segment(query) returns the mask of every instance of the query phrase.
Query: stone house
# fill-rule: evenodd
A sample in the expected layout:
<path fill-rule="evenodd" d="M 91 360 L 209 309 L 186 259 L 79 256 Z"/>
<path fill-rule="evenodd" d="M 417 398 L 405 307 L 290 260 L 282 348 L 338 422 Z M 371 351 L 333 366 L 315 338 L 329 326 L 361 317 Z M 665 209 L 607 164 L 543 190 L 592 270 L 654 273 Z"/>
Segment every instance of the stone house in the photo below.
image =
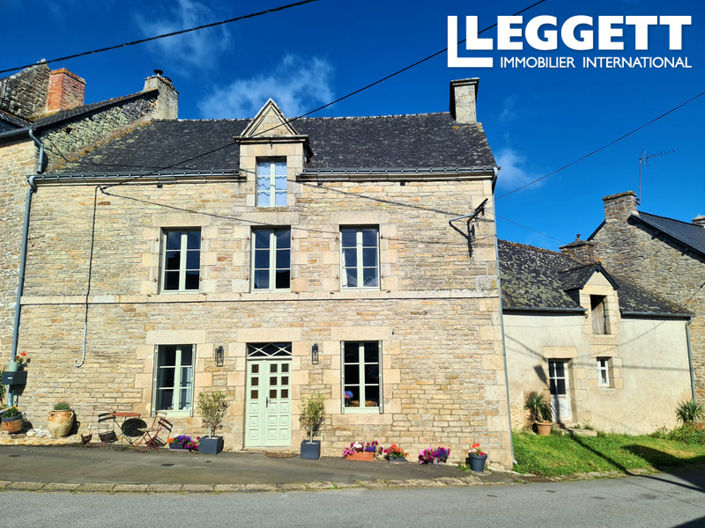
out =
<path fill-rule="evenodd" d="M 397 443 L 414 455 L 423 447 L 442 445 L 452 448 L 452 459 L 461 460 L 471 442 L 480 441 L 496 465 L 511 466 L 510 433 L 501 331 L 493 195 L 497 167 L 475 109 L 478 80 L 451 82 L 450 112 L 370 117 L 287 119 L 272 100 L 249 120 L 154 120 L 34 177 L 18 347 L 32 358 L 20 404 L 33 422 L 41 425 L 53 401 L 68 399 L 85 425 L 94 423 L 99 412 L 116 409 L 135 411 L 146 417 L 163 411 L 175 425 L 175 432 L 202 432 L 196 404 L 200 391 L 223 390 L 231 403 L 222 429 L 227 449 L 297 449 L 303 436 L 298 420 L 301 396 L 322 392 L 328 414 L 322 437 L 322 454 L 337 455 L 354 440 Z"/>
<path fill-rule="evenodd" d="M 545 391 L 554 408 L 554 421 L 569 426 L 590 425 L 599 430 L 635 434 L 649 433 L 660 427 L 673 428 L 676 424 L 675 409 L 678 403 L 691 397 L 692 372 L 689 365 L 687 327 L 691 314 L 622 278 L 609 272 L 598 262 L 574 259 L 575 253 L 585 249 L 585 241 L 580 241 L 563 247 L 561 253 L 500 240 L 498 246 L 501 275 L 504 331 L 513 428 L 526 426 L 527 414 L 524 407 L 528 393 Z"/>
<path fill-rule="evenodd" d="M 135 128 L 156 119 L 175 119 L 177 115 L 177 93 L 167 78 L 157 76 L 146 79 L 143 91 L 91 104 L 84 104 L 86 81 L 66 69 L 50 70 L 45 61 L 0 80 L 0 239 L 3 243 L 0 258 L 0 346 L 9 356 L 13 341 L 13 332 L 22 240 L 23 223 L 29 186 L 27 177 L 36 173 L 51 170 L 58 165 L 79 157 L 85 152 Z"/>
<path fill-rule="evenodd" d="M 648 290 L 693 314 L 692 322 L 689 326 L 690 342 L 693 367 L 695 374 L 695 392 L 699 401 L 705 401 L 705 217 L 701 216 L 694 218 L 691 223 L 639 211 L 635 192 L 630 191 L 602 198 L 604 202 L 605 219 L 588 238 L 586 248 L 609 269 L 614 271 L 634 284 Z"/>

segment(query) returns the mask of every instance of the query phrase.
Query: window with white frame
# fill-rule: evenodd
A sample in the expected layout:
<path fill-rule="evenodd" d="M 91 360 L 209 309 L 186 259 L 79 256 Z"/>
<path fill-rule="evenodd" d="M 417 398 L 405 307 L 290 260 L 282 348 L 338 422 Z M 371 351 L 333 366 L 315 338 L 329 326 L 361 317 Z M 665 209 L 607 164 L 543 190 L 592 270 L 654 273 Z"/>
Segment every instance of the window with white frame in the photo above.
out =
<path fill-rule="evenodd" d="M 610 366 L 610 358 L 604 357 L 602 358 L 597 358 L 598 385 L 602 387 L 611 387 Z"/>
<path fill-rule="evenodd" d="M 162 291 L 186 291 L 199 289 L 200 269 L 201 234 L 200 228 L 193 229 L 166 229 L 162 231 Z"/>
<path fill-rule="evenodd" d="M 375 226 L 361 226 L 359 227 L 340 227 L 341 241 L 341 288 L 380 288 L 379 273 L 379 228 Z"/>
<path fill-rule="evenodd" d="M 253 279 L 253 290 L 282 290 L 290 288 L 290 275 L 291 229 L 287 228 L 259 228 L 253 229 L 253 253 L 252 257 Z"/>
<path fill-rule="evenodd" d="M 376 341 L 369 341 L 365 342 L 343 342 L 343 377 L 342 381 L 344 408 L 346 412 L 380 411 L 381 405 L 381 364 L 380 344 Z"/>
<path fill-rule="evenodd" d="M 287 205 L 287 166 L 286 159 L 265 159 L 257 161 L 257 179 L 256 183 L 257 203 L 257 207 L 282 207 Z"/>
<path fill-rule="evenodd" d="M 165 411 L 187 415 L 191 413 L 193 398 L 193 390 L 195 355 L 195 345 L 161 345 L 157 347 L 155 360 L 153 408 L 154 412 Z"/>

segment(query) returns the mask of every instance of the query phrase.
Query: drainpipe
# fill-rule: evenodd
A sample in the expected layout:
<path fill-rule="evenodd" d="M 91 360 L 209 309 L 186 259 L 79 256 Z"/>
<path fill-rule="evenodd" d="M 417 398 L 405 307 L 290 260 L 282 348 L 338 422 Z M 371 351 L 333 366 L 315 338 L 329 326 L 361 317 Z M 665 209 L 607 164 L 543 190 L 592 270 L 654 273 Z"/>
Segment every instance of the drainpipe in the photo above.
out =
<path fill-rule="evenodd" d="M 685 324 L 686 339 L 689 365 L 690 376 L 691 384 L 691 392 L 693 401 L 697 401 L 696 398 L 696 393 L 693 368 L 692 357 L 691 341 L 690 336 L 690 325 L 694 319 L 692 315 Z"/>
<path fill-rule="evenodd" d="M 10 361 L 14 361 L 17 353 L 20 321 L 21 309 L 21 299 L 23 292 L 25 273 L 29 223 L 32 195 L 37 189 L 35 181 L 36 175 L 28 176 L 28 182 L 29 186 L 26 195 L 22 244 L 15 312 L 13 331 L 13 337 Z M 38 175 L 42 172 L 45 153 L 43 144 L 34 134 L 31 128 L 27 130 L 29 135 L 39 147 L 39 152 L 36 171 Z M 14 386 L 10 384 L 8 392 L 8 401 L 10 407 L 14 404 Z"/>
<path fill-rule="evenodd" d="M 508 367 L 505 335 L 503 303 L 501 281 L 500 263 L 499 258 L 497 236 L 495 232 L 495 251 L 497 270 L 497 283 L 499 299 L 500 319 L 502 342 L 502 346 L 504 365 L 504 372 L 506 391 L 507 414 L 509 428 L 510 450 L 513 464 L 517 464 L 514 452 L 513 439 L 511 412 L 511 403 L 509 391 L 509 384 Z M 495 230 L 496 228 L 496 213 L 495 215 Z"/>

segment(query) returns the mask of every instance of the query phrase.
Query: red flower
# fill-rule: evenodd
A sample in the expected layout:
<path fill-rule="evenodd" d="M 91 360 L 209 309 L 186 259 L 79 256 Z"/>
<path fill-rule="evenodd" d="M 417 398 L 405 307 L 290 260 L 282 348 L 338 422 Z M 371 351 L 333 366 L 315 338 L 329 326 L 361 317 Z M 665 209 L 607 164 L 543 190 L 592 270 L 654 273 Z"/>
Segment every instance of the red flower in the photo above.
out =
<path fill-rule="evenodd" d="M 26 356 L 26 352 L 22 352 L 20 355 L 22 356 Z"/>

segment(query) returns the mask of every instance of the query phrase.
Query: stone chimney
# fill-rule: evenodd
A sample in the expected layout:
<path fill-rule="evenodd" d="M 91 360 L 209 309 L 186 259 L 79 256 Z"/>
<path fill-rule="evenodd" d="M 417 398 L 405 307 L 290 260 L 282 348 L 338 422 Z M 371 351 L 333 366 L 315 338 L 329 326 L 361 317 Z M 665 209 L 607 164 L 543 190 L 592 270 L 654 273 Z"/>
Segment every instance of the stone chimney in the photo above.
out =
<path fill-rule="evenodd" d="M 46 104 L 46 111 L 49 113 L 75 108 L 84 104 L 85 88 L 86 83 L 85 80 L 64 68 L 52 71 L 50 75 L 47 99 Z"/>
<path fill-rule="evenodd" d="M 603 197 L 605 216 L 605 220 L 608 221 L 612 220 L 625 221 L 633 214 L 637 214 L 637 202 L 635 193 L 632 190 L 621 193 Z"/>
<path fill-rule="evenodd" d="M 477 122 L 476 109 L 477 96 L 479 84 L 479 78 L 472 78 L 468 79 L 454 80 L 450 82 L 450 112 L 457 122 L 463 124 L 471 124 Z"/>
<path fill-rule="evenodd" d="M 702 226 L 700 227 L 705 227 L 705 215 L 700 215 L 693 218 L 692 223 L 695 225 Z"/>
<path fill-rule="evenodd" d="M 574 242 L 559 247 L 560 251 L 577 261 L 583 264 L 589 264 L 595 262 L 594 249 L 594 244 L 593 242 L 580 239 L 581 234 L 577 234 Z"/>
<path fill-rule="evenodd" d="M 158 97 L 155 111 L 153 115 L 154 119 L 171 120 L 178 118 L 178 93 L 175 89 L 172 82 L 169 78 L 159 74 L 146 78 L 143 92 L 154 90 L 158 90 Z"/>

